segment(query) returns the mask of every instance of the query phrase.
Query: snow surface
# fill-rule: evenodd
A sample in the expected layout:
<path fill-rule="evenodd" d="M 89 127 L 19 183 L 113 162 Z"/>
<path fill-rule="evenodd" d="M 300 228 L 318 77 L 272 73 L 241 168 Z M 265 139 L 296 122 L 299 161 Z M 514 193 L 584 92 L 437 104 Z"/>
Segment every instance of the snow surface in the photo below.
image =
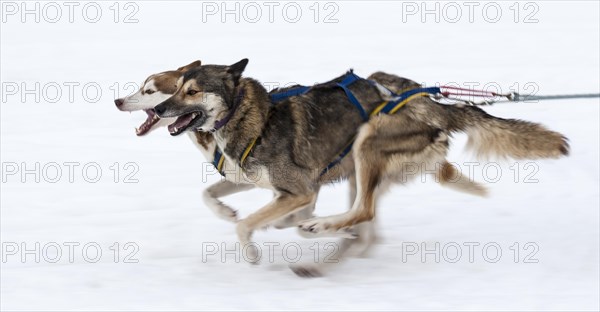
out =
<path fill-rule="evenodd" d="M 482 199 L 450 191 L 430 181 L 394 188 L 379 204 L 377 223 L 380 240 L 367 258 L 351 258 L 328 270 L 323 278 L 301 280 L 288 269 L 289 262 L 282 255 L 283 245 L 297 243 L 302 247 L 302 262 L 311 262 L 314 242 L 321 246 L 336 239 L 303 240 L 293 229 L 256 232 L 256 243 L 278 242 L 272 262 L 264 259 L 258 266 L 203 253 L 203 243 L 227 244 L 230 249 L 237 240 L 233 225 L 217 219 L 201 202 L 201 190 L 218 177 L 202 178 L 203 158 L 185 136 L 171 138 L 163 128 L 143 138 L 135 137 L 133 127 L 141 123 L 144 114 L 125 114 L 114 109 L 112 85 L 119 82 L 124 97 L 123 83 L 142 81 L 148 74 L 175 68 L 200 58 L 204 63 L 229 64 L 247 56 L 250 60 L 246 75 L 268 82 L 309 84 L 330 79 L 351 67 L 362 77 L 380 69 L 426 83 L 496 83 L 505 89 L 518 83 L 521 92 L 530 81 L 539 87 L 538 94 L 599 92 L 599 3 L 595 1 L 566 1 L 538 2 L 537 23 L 523 23 L 527 11 L 522 2 L 518 24 L 514 22 L 513 2 L 496 2 L 504 12 L 498 23 L 485 22 L 480 6 L 476 6 L 473 23 L 468 22 L 468 7 L 459 1 L 463 14 L 458 23 L 415 15 L 402 22 L 402 3 L 387 1 L 336 2 L 338 23 L 313 22 L 312 2 L 297 2 L 304 12 L 300 21 L 292 24 L 282 19 L 281 6 L 275 8 L 274 22 L 269 24 L 265 4 L 261 21 L 255 24 L 212 16 L 203 24 L 201 3 L 188 1 L 138 1 L 137 24 L 114 23 L 110 2 L 99 2 L 104 14 L 98 24 L 83 21 L 79 6 L 71 24 L 64 15 L 59 23 L 20 21 L 10 16 L 1 25 L 1 73 L 3 85 L 1 112 L 1 158 L 4 181 L 1 185 L 1 309 L 6 310 L 301 310 L 308 309 L 331 310 L 599 310 L 599 104 L 597 99 L 498 105 L 485 109 L 494 115 L 537 121 L 569 137 L 573 152 L 566 159 L 517 163 L 520 170 L 515 183 L 514 161 L 500 163 L 502 177 L 495 183 L 488 183 L 492 196 Z M 348 205 L 345 183 L 324 188 L 316 206 L 319 216 L 342 212 Z M 9 95 L 7 83 L 23 83 L 31 89 L 37 81 L 43 86 L 53 82 L 62 86 L 62 97 L 55 103 L 31 96 Z M 270 199 L 269 191 L 254 190 L 225 199 L 245 217 Z M 7 175 L 14 164 L 47 167 L 46 178 L 55 178 L 55 162 L 63 169 L 59 183 L 35 182 L 35 175 Z M 432 255 L 407 255 L 408 246 L 434 248 L 437 241 L 449 253 L 437 263 Z M 456 136 L 449 159 L 461 164 L 476 160 L 462 149 L 467 138 Z M 84 181 L 81 169 L 87 163 L 95 163 L 103 169 L 99 183 Z M 82 246 L 94 242 L 103 249 L 99 262 L 91 263 L 82 257 Z M 81 94 L 83 85 L 94 81 L 103 88 L 98 102 L 87 101 Z M 494 264 L 482 258 L 482 246 L 489 243 L 502 249 L 501 259 Z M 129 161 L 138 165 L 137 183 L 123 183 Z M 123 263 L 128 241 L 137 244 L 136 263 Z M 462 246 L 462 257 L 456 264 L 448 261 L 455 245 Z M 79 162 L 71 184 L 65 162 Z M 40 242 L 39 263 L 21 247 L 32 249 Z M 71 102 L 65 82 L 79 82 Z M 67 242 L 76 242 L 73 263 L 69 262 Z M 471 264 L 466 244 L 479 243 Z M 111 247 L 117 241 L 121 252 L 115 264 Z M 117 184 L 111 167 L 117 161 L 121 169 Z M 56 257 L 56 244 L 63 253 L 57 264 L 46 260 Z M 535 168 L 537 183 L 523 183 Z M 525 263 L 525 257 L 537 248 L 534 263 Z M 519 243 L 520 254 L 515 264 L 513 243 Z M 320 22 L 329 13 L 321 2 Z M 482 164 L 474 170 L 482 183 Z M 9 250 L 16 245 L 20 249 L 14 256 Z M 121 21 L 126 12 L 121 2 Z M 494 249 L 485 254 L 494 259 Z M 494 167 L 487 172 L 494 178 Z M 93 248 L 86 255 L 94 257 Z"/>

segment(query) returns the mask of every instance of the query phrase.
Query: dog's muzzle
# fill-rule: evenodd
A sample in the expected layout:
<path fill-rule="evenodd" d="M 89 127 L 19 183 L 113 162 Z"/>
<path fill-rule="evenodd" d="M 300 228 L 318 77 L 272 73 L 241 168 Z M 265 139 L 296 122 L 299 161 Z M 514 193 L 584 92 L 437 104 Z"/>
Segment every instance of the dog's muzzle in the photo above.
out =
<path fill-rule="evenodd" d="M 154 107 L 154 110 L 157 115 L 162 118 L 166 117 L 164 115 L 168 108 L 168 103 L 162 103 Z"/>

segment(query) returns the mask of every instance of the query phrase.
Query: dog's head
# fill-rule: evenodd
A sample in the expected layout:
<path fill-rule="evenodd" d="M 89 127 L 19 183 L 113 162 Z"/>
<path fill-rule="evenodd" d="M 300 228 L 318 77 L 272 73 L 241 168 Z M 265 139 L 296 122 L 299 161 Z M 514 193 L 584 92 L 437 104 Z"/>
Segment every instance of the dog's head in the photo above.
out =
<path fill-rule="evenodd" d="M 178 135 L 187 130 L 194 131 L 213 131 L 217 122 L 225 117 L 234 106 L 235 93 L 243 71 L 248 63 L 248 59 L 244 59 L 230 66 L 214 65 L 206 65 L 195 68 L 185 73 L 180 83 L 180 87 L 173 96 L 154 108 L 160 118 L 178 117 L 174 124 L 169 125 L 169 131 L 171 135 Z"/>
<path fill-rule="evenodd" d="M 156 114 L 153 107 L 172 96 L 180 86 L 180 79 L 184 73 L 192 69 L 201 65 L 201 61 L 195 61 L 185 66 L 181 67 L 176 70 L 163 72 L 149 76 L 144 82 L 139 90 L 135 93 L 126 97 L 117 99 L 114 101 L 118 109 L 122 111 L 129 111 L 129 112 L 142 110 L 147 113 L 147 118 L 136 130 L 136 134 L 140 136 L 144 135 L 157 128 L 173 122 L 172 120 L 161 120 Z"/>

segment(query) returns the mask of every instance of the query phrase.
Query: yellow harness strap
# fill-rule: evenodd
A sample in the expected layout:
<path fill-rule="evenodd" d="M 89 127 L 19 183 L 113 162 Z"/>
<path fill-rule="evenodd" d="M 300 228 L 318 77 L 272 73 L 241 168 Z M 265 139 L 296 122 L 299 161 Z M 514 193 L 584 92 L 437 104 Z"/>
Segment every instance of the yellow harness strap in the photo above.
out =
<path fill-rule="evenodd" d="M 421 92 L 410 96 L 404 100 L 400 102 L 389 111 L 388 114 L 393 114 L 399 110 L 401 108 L 407 103 L 415 98 L 419 97 L 428 96 L 431 94 L 426 92 Z M 370 115 L 372 117 L 378 114 L 389 102 L 390 101 L 385 101 L 372 111 Z"/>
<path fill-rule="evenodd" d="M 252 150 L 256 143 L 258 139 L 258 137 L 257 137 L 251 141 L 251 142 L 247 147 L 242 155 L 242 156 L 240 159 L 240 167 L 242 167 L 243 166 L 246 159 Z"/>

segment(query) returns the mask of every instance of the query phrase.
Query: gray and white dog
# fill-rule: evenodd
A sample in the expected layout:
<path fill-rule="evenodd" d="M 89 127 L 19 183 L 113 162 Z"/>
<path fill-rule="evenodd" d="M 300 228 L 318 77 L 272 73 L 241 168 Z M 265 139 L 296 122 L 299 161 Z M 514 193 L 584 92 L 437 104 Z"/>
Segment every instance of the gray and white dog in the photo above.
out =
<path fill-rule="evenodd" d="M 245 59 L 230 66 L 206 65 L 187 71 L 178 83 L 180 87 L 173 96 L 154 108 L 160 118 L 179 117 L 169 129 L 172 135 L 178 135 L 188 130 L 211 132 L 233 170 L 226 172 L 226 179 L 236 183 L 248 183 L 274 191 L 276 195 L 271 202 L 238 223 L 236 228 L 239 240 L 243 245 L 250 243 L 253 231 L 287 215 L 314 205 L 321 185 L 336 179 L 355 176 L 356 194 L 352 208 L 347 213 L 302 221 L 299 225 L 302 230 L 313 233 L 339 235 L 348 227 L 372 220 L 375 214 L 375 201 L 391 183 L 406 183 L 429 168 L 436 168 L 436 181 L 445 186 L 471 194 L 484 195 L 486 189 L 462 176 L 446 159 L 451 132 L 466 132 L 469 136 L 469 144 L 482 156 L 512 157 L 518 159 L 555 158 L 568 154 L 568 145 L 565 137 L 538 124 L 518 120 L 496 118 L 475 107 L 462 105 L 444 105 L 425 97 L 414 98 L 394 115 L 377 114 L 365 122 L 342 88 L 338 86 L 344 76 L 314 87 L 304 94 L 272 104 L 267 92 L 257 80 L 241 77 L 249 60 Z M 390 98 L 380 87 L 365 80 L 358 80 L 348 87 L 366 112 L 371 112 Z M 396 92 L 402 84 L 419 86 L 414 82 L 383 73 L 376 73 L 369 77 Z M 320 174 L 354 138 L 352 152 L 341 160 L 334 169 Z"/>
<path fill-rule="evenodd" d="M 174 122 L 176 118 L 159 118 L 154 111 L 155 106 L 171 96 L 178 90 L 183 74 L 193 68 L 201 66 L 201 62 L 198 60 L 174 70 L 166 71 L 150 75 L 141 85 L 138 91 L 126 97 L 115 99 L 116 106 L 119 110 L 128 112 L 143 111 L 147 116 L 146 120 L 135 129 L 136 136 L 144 136 L 160 127 L 165 127 Z M 205 188 L 202 197 L 206 206 L 210 208 L 213 213 L 224 220 L 237 223 L 237 211 L 220 200 L 221 197 L 249 190 L 256 187 L 252 184 L 236 183 L 226 180 L 222 180 Z M 351 233 L 344 233 L 352 238 L 342 240 L 332 258 L 341 259 L 351 249 L 354 254 L 365 255 L 375 238 L 375 229 L 373 223 L 364 223 L 352 229 Z M 189 136 L 194 145 L 201 151 L 207 161 L 213 161 L 217 147 L 212 134 L 208 132 L 188 131 Z M 272 226 L 279 229 L 297 225 L 299 221 L 313 217 L 314 205 L 303 210 L 289 215 L 272 223 Z M 355 192 L 353 176 L 349 177 L 351 189 L 350 194 L 350 200 L 354 200 Z M 297 86 L 275 89 L 269 94 L 285 92 Z M 312 238 L 316 235 L 299 229 L 299 234 L 307 238 Z M 231 169 L 226 161 L 222 166 L 222 171 L 226 172 Z M 398 83 L 395 87 L 402 89 L 407 86 Z M 314 269 L 313 274 L 318 273 Z M 398 77 L 399 81 L 404 81 Z"/>

